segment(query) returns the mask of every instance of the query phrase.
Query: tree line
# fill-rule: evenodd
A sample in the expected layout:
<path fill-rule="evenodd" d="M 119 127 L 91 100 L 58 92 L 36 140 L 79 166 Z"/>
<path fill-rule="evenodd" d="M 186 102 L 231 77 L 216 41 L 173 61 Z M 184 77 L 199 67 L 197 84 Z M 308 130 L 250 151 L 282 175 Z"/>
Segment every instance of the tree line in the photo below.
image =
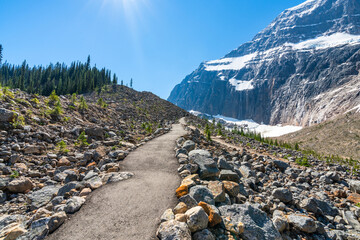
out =
<path fill-rule="evenodd" d="M 88 56 L 86 63 L 78 62 L 73 62 L 68 66 L 62 63 L 51 64 L 45 67 L 39 66 L 29 67 L 25 60 L 21 65 L 14 65 L 7 63 L 2 64 L 0 70 L 0 85 L 12 88 L 18 88 L 29 93 L 35 93 L 43 95 L 50 95 L 53 90 L 62 95 L 76 93 L 81 94 L 101 89 L 104 85 L 117 84 L 118 80 L 116 74 L 111 75 L 111 71 L 105 68 L 99 69 L 95 66 L 91 68 L 90 56 Z M 0 44 L 0 64 L 2 59 L 2 47 Z"/>

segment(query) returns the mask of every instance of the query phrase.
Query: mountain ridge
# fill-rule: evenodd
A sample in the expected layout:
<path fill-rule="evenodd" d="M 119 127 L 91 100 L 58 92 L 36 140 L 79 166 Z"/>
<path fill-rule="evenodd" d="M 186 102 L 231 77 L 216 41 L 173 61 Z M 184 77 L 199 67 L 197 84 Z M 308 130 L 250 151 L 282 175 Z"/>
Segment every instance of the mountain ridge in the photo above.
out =
<path fill-rule="evenodd" d="M 334 97 L 332 92 L 340 88 L 350 91 L 356 88 L 360 87 L 357 80 L 359 73 L 360 25 L 360 0 L 315 0 L 309 1 L 284 11 L 266 28 L 254 37 L 253 41 L 244 44 L 218 60 L 204 62 L 192 73 L 173 89 L 168 100 L 187 110 L 194 110 L 210 114 L 218 114 L 239 119 L 251 119 L 269 124 L 290 124 L 307 126 L 326 120 L 346 111 L 360 103 L 356 90 L 349 94 L 341 93 L 330 105 L 328 100 Z"/>

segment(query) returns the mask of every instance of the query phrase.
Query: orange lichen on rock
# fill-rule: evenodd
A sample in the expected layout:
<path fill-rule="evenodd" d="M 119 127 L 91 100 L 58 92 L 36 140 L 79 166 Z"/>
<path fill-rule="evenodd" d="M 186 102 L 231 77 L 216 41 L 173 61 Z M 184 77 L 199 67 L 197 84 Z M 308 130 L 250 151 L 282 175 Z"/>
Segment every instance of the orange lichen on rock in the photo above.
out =
<path fill-rule="evenodd" d="M 88 164 L 87 167 L 88 168 L 94 166 L 96 166 L 96 163 L 94 162 L 92 162 Z"/>
<path fill-rule="evenodd" d="M 209 222 L 209 226 L 212 227 L 213 227 L 218 224 L 221 223 L 222 219 L 220 215 L 215 211 L 212 209 L 210 205 L 204 202 L 201 202 L 197 205 L 201 206 L 208 215 Z"/>
<path fill-rule="evenodd" d="M 176 196 L 179 198 L 187 194 L 188 194 L 188 187 L 185 185 L 181 185 L 176 191 Z"/>
<path fill-rule="evenodd" d="M 347 200 L 352 202 L 356 204 L 359 203 L 360 203 L 360 194 L 354 193 L 353 193 L 349 195 L 347 199 Z"/>

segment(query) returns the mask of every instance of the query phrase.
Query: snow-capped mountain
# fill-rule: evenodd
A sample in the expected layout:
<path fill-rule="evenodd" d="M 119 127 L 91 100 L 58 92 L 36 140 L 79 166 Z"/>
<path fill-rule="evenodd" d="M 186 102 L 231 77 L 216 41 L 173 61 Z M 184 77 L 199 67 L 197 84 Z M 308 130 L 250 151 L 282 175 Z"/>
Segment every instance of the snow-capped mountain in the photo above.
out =
<path fill-rule="evenodd" d="M 266 28 L 254 37 L 252 41 L 244 44 L 221 59 L 201 63 L 198 69 L 189 75 L 178 85 L 174 88 L 168 100 L 187 110 L 194 110 L 215 115 L 221 115 L 238 119 L 251 119 L 269 124 L 285 123 L 299 125 L 309 125 L 322 121 L 360 105 L 360 0 L 308 0 L 298 6 L 285 10 Z"/>

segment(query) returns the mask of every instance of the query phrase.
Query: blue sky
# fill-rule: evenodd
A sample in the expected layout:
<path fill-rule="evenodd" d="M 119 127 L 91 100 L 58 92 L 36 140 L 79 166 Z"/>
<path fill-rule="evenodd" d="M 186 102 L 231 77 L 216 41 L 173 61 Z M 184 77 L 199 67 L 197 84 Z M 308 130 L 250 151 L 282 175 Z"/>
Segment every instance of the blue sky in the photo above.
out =
<path fill-rule="evenodd" d="M 50 63 L 61 62 L 69 63 L 75 60 L 86 61 L 87 55 L 91 55 L 92 64 L 108 68 L 127 84 L 132 77 L 134 80 L 134 89 L 142 91 L 150 91 L 164 98 L 168 97 L 173 87 L 177 84 L 187 75 L 197 68 L 202 61 L 211 60 L 220 58 L 243 43 L 252 39 L 254 35 L 265 27 L 281 12 L 287 8 L 300 4 L 304 0 L 146 0 L 8 0 L 0 1 L 0 27 L 1 31 L 0 42 L 4 48 L 4 60 L 19 65 L 25 58 L 30 65 L 46 65 Z"/>

